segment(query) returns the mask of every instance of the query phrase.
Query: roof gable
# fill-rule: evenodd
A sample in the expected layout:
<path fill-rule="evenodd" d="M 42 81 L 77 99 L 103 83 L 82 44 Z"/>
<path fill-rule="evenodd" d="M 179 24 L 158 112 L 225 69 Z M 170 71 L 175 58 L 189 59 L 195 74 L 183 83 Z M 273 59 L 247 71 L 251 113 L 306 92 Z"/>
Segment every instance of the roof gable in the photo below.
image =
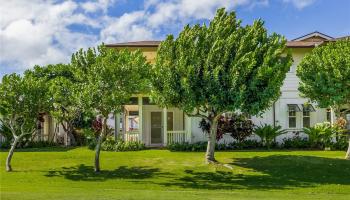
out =
<path fill-rule="evenodd" d="M 292 40 L 293 41 L 297 41 L 314 42 L 319 42 L 333 40 L 334 38 L 330 36 L 324 34 L 317 31 L 310 33 L 305 35 Z"/>

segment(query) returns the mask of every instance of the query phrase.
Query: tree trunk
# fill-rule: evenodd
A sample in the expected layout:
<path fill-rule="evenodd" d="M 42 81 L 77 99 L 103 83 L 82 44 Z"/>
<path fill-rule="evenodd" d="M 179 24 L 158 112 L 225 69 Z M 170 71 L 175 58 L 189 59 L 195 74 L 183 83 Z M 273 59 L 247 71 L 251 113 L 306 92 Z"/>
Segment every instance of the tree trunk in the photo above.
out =
<path fill-rule="evenodd" d="M 103 133 L 101 133 L 98 139 L 95 149 L 95 172 L 100 172 L 100 164 L 99 160 L 100 154 L 100 150 L 103 138 Z"/>
<path fill-rule="evenodd" d="M 350 136 L 348 137 L 348 141 L 349 145 L 348 143 L 348 149 L 346 154 L 345 159 L 350 160 Z"/>
<path fill-rule="evenodd" d="M 18 143 L 20 139 L 20 137 L 16 137 L 12 144 L 7 157 L 6 164 L 6 171 L 8 172 L 12 171 L 11 162 L 12 157 L 17 144 L 18 144 Z"/>
<path fill-rule="evenodd" d="M 211 120 L 210 132 L 208 136 L 208 141 L 206 153 L 205 157 L 206 161 L 207 164 L 211 163 L 216 162 L 214 155 L 215 150 L 216 138 L 217 132 L 217 128 L 218 122 L 217 117 L 214 117 L 212 121 Z"/>
<path fill-rule="evenodd" d="M 107 130 L 106 131 L 107 127 L 107 117 L 104 117 L 103 122 L 101 133 L 98 139 L 97 144 L 95 150 L 95 172 L 100 172 L 100 164 L 99 159 L 100 161 L 100 153 L 101 145 L 103 141 L 105 134 Z"/>

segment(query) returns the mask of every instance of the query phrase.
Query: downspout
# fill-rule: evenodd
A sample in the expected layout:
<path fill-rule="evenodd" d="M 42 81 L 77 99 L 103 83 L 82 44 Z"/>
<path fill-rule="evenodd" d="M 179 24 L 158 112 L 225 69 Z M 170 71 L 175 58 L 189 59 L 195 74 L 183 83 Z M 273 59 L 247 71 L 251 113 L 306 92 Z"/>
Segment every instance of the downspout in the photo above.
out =
<path fill-rule="evenodd" d="M 272 106 L 273 112 L 273 126 L 275 129 L 276 125 L 276 113 L 275 106 L 275 102 L 273 102 L 273 108 Z M 276 144 L 276 137 L 274 137 L 274 141 Z"/>
<path fill-rule="evenodd" d="M 275 106 L 275 102 L 273 102 L 273 108 L 272 106 L 273 112 L 273 127 L 276 127 L 276 113 Z"/>

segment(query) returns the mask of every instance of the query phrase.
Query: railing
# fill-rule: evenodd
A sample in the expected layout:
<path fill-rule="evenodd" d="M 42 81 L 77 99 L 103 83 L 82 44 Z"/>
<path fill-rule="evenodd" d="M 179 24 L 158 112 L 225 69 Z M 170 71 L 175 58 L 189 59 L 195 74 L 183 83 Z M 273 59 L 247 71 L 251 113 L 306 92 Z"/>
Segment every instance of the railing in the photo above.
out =
<path fill-rule="evenodd" d="M 138 130 L 134 130 L 132 131 L 126 131 L 125 135 L 124 136 L 124 140 L 127 141 L 141 141 L 140 135 Z"/>
<path fill-rule="evenodd" d="M 167 131 L 167 142 L 168 144 L 177 143 L 182 143 L 186 142 L 187 138 L 186 140 L 187 132 L 185 131 Z"/>

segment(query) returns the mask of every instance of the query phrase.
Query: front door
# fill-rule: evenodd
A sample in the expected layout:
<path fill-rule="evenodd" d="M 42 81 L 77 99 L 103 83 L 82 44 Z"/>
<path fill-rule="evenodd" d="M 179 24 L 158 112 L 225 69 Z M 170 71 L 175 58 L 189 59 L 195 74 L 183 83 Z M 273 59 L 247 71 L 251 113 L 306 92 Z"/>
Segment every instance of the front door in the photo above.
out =
<path fill-rule="evenodd" d="M 162 142 L 162 112 L 151 112 L 151 144 L 161 144 Z"/>

